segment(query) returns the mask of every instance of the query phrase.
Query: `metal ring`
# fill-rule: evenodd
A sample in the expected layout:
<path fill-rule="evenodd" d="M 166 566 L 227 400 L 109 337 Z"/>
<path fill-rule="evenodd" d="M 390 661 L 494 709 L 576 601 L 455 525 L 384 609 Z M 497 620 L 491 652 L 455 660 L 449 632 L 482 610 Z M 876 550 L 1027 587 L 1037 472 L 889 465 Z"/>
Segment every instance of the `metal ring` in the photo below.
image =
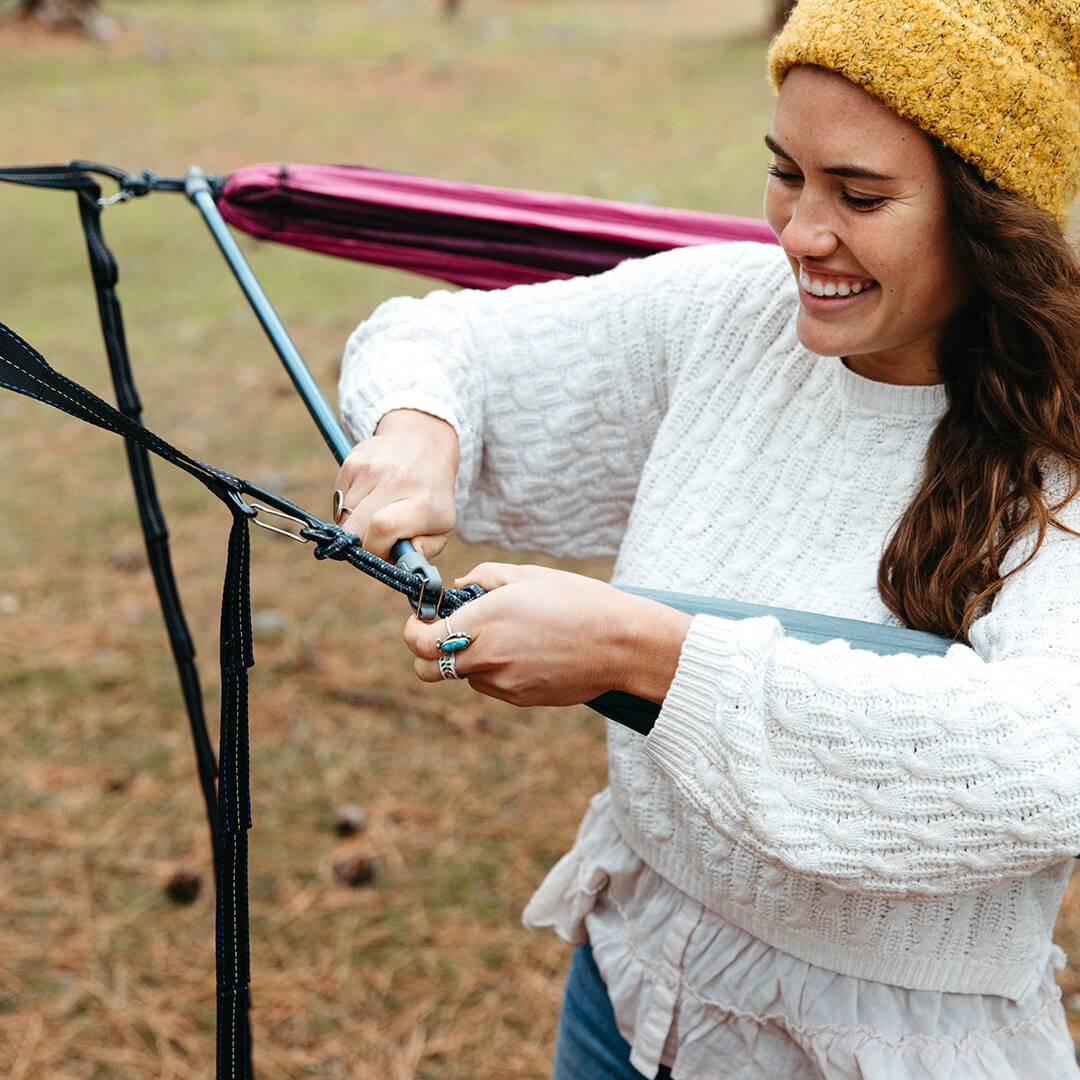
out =
<path fill-rule="evenodd" d="M 332 509 L 332 519 L 335 524 L 339 524 L 342 514 L 349 515 L 354 511 L 344 505 L 344 493 L 340 490 L 335 490 L 333 494 Z"/>
<path fill-rule="evenodd" d="M 444 617 L 446 632 L 444 637 L 436 639 L 435 646 L 442 654 L 454 654 L 468 647 L 473 640 L 473 636 L 467 633 L 454 631 L 448 617 Z"/>
<path fill-rule="evenodd" d="M 463 678 L 456 672 L 456 653 L 451 652 L 441 655 L 438 659 L 438 665 L 441 677 L 444 679 L 458 679 Z"/>

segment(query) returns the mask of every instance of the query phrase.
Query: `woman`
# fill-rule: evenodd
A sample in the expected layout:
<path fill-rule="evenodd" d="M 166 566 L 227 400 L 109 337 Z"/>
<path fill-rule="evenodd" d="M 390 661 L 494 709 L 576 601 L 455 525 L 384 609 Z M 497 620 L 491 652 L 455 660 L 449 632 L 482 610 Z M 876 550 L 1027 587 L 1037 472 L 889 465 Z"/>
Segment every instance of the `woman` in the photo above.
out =
<path fill-rule="evenodd" d="M 350 338 L 341 384 L 344 418 L 362 441 L 339 474 L 354 530 L 379 554 L 406 535 L 434 558 L 457 521 L 465 537 L 576 555 L 618 552 L 614 581 L 914 626 L 957 640 L 946 657 L 874 656 L 835 642 L 817 647 L 787 638 L 774 620 L 691 617 L 588 579 L 540 568 L 481 565 L 468 577 L 489 591 L 443 626 L 409 621 L 405 635 L 420 678 L 466 677 L 474 689 L 521 705 L 577 703 L 618 688 L 663 704 L 647 739 L 609 724 L 610 786 L 594 799 L 574 845 L 535 894 L 524 917 L 576 944 L 556 1048 L 556 1077 L 1008 1078 L 1079 1075 L 1053 975 L 1052 925 L 1080 842 L 1080 294 L 1080 273 L 1059 226 L 1080 185 L 1080 12 L 1062 0 L 802 0 L 769 55 L 779 99 L 770 133 L 766 213 L 780 246 L 735 244 L 664 253 L 587 280 L 389 302 Z M 436 644 L 451 631 L 471 640 L 450 662 Z"/>

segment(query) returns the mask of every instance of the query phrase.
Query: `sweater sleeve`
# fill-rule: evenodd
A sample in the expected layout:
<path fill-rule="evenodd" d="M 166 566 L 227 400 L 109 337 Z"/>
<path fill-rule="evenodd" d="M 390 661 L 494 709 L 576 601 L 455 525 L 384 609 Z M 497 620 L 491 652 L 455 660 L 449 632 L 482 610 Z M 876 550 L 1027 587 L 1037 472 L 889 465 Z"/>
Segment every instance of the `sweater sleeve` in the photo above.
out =
<path fill-rule="evenodd" d="M 400 298 L 386 302 L 350 336 L 344 357 L 339 392 L 344 421 L 355 438 L 368 437 L 383 414 L 395 408 L 419 408 L 451 423 L 458 435 L 462 454 L 455 493 L 461 533 L 467 539 L 571 555 L 609 555 L 617 549 L 645 460 L 685 358 L 701 348 L 701 341 L 756 262 L 776 258 L 770 246 L 751 244 L 729 244 L 682 249 L 624 262 L 606 274 L 494 291 L 435 292 L 422 299 Z"/>
<path fill-rule="evenodd" d="M 837 641 L 815 646 L 786 637 L 771 617 L 738 622 L 698 616 L 685 641 L 677 674 L 645 749 L 700 811 L 710 826 L 777 866 L 845 890 L 896 898 L 975 892 L 998 881 L 1024 876 L 1080 852 L 1080 538 L 1052 527 L 1033 561 L 1006 582 L 991 610 L 972 626 L 972 647 L 956 645 L 943 657 L 877 656 Z M 1067 508 L 1073 529 L 1080 525 L 1076 503 Z"/>

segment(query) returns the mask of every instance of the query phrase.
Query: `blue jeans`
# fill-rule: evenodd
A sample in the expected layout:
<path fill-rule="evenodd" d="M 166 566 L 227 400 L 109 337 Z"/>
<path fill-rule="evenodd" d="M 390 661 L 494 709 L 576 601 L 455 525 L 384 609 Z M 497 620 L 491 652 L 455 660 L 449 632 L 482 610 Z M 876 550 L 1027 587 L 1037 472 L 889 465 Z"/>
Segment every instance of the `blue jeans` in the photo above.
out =
<path fill-rule="evenodd" d="M 552 1080 L 642 1080 L 642 1074 L 629 1064 L 630 1046 L 618 1031 L 606 987 L 593 959 L 590 944 L 584 943 L 574 952 L 562 1003 L 556 1041 Z M 657 1080 L 670 1080 L 670 1070 L 663 1065 L 657 1074 Z"/>

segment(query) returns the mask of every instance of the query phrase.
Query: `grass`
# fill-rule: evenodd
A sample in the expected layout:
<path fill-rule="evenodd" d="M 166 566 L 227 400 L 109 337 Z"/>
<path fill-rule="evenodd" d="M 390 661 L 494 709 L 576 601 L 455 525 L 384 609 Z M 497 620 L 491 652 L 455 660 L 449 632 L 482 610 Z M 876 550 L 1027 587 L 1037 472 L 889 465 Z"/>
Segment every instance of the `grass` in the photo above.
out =
<path fill-rule="evenodd" d="M 542 875 L 568 846 L 590 795 L 605 783 L 602 725 L 586 710 L 539 710 L 526 716 L 455 687 L 416 684 L 399 637 L 405 607 L 397 596 L 339 566 L 318 565 L 298 546 L 259 534 L 254 540 L 253 606 L 263 616 L 252 679 L 254 829 L 251 835 L 254 1031 L 259 1077 L 520 1078 L 546 1076 L 567 951 L 554 937 L 522 931 L 519 912 Z M 119 32 L 106 44 L 0 25 L 0 95 L 0 162 L 30 165 L 81 157 L 175 176 L 192 163 L 221 173 L 262 160 L 356 162 L 468 180 L 757 214 L 771 97 L 762 73 L 765 10 L 727 0 L 466 0 L 458 23 L 444 23 L 435 3 L 404 0 L 112 0 Z M 0 1061 L 16 1080 L 212 1076 L 215 965 L 209 851 L 192 751 L 116 439 L 26 400 L 0 396 L 0 864 Z M 148 424 L 186 450 L 326 510 L 335 468 L 194 212 L 181 197 L 160 194 L 107 211 L 106 234 L 118 256 L 128 337 Z M 72 195 L 1 186 L 3 318 L 73 377 L 111 398 Z M 344 337 L 384 296 L 430 289 L 431 281 L 242 240 L 243 247 L 320 383 L 331 393 Z M 227 518 L 200 488 L 174 469 L 156 472 L 212 718 L 218 686 L 214 659 Z M 182 866 L 202 874 L 203 890 L 191 905 L 169 900 L 164 883 Z M 337 880 L 334 864 L 351 854 L 373 860 L 373 881 L 353 889 Z M 447 577 L 499 552 L 454 546 L 440 562 Z M 352 838 L 336 834 L 337 809 L 359 804 L 370 825 Z M 1080 913 L 1069 898 L 1058 939 L 1077 953 Z M 1068 993 L 1080 992 L 1080 973 L 1071 966 L 1062 976 Z"/>

